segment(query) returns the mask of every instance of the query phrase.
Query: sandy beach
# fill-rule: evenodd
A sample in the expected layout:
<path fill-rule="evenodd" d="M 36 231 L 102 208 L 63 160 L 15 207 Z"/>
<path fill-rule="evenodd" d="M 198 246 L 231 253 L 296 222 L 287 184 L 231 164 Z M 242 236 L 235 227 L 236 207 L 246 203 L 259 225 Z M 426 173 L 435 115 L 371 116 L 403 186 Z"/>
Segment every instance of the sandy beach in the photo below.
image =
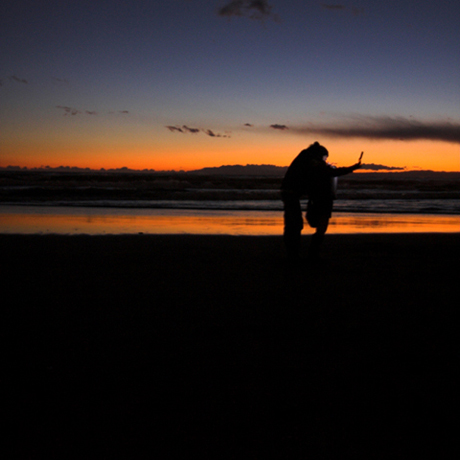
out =
<path fill-rule="evenodd" d="M 11 445 L 13 458 L 99 458 L 167 458 L 264 459 L 268 457 L 328 459 L 355 458 L 416 458 L 426 452 L 447 459 L 458 436 L 449 419 L 457 414 L 451 400 L 457 394 L 458 336 L 455 319 L 460 291 L 457 266 L 460 259 L 460 235 L 456 234 L 413 234 L 327 235 L 323 250 L 324 260 L 318 265 L 287 266 L 279 236 L 139 235 L 121 236 L 1 235 L 2 320 L 4 401 L 12 410 L 4 416 L 21 441 Z"/>

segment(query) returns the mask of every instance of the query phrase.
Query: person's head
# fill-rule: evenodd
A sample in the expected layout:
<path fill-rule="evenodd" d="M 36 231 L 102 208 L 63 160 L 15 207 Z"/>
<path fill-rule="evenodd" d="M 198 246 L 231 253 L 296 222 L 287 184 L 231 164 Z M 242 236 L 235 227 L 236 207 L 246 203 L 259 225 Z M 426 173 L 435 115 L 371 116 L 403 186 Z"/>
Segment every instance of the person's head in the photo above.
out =
<path fill-rule="evenodd" d="M 317 142 L 315 142 L 309 146 L 305 151 L 309 153 L 313 158 L 320 160 L 326 161 L 326 160 L 328 156 L 328 150 Z"/>

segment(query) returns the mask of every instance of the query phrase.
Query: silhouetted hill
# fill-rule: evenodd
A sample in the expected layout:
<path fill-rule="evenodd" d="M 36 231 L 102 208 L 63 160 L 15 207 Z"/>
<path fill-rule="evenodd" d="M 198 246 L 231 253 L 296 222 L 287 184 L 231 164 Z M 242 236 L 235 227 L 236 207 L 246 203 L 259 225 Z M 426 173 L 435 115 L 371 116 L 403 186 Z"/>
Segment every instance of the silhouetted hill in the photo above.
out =
<path fill-rule="evenodd" d="M 189 173 L 207 175 L 224 175 L 229 176 L 233 175 L 240 176 L 283 176 L 288 167 L 283 167 L 271 165 L 224 165 L 219 167 L 209 167 L 197 170 L 189 171 Z"/>

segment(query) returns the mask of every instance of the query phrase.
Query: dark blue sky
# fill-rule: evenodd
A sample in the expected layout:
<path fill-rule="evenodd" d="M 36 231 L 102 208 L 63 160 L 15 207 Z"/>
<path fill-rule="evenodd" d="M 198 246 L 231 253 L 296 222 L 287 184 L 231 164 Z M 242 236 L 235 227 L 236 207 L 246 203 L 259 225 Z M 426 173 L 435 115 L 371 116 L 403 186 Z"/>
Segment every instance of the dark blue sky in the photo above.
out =
<path fill-rule="evenodd" d="M 334 3 L 292 0 L 249 1 L 207 0 L 132 1 L 16 1 L 7 1 L 1 6 L 0 119 L 5 128 L 5 158 L 17 157 L 17 164 L 31 162 L 34 142 L 41 162 L 46 162 L 46 150 L 53 152 L 48 163 L 62 151 L 62 163 L 75 163 L 80 158 L 83 167 L 88 149 L 100 153 L 102 162 L 131 151 L 133 163 L 166 164 L 169 157 L 174 166 L 182 156 L 184 164 L 192 164 L 188 154 L 204 165 L 231 163 L 231 153 L 243 149 L 249 163 L 262 162 L 261 154 L 271 144 L 270 163 L 288 164 L 287 153 L 322 136 L 347 151 L 346 142 L 386 142 L 401 138 L 443 144 L 440 150 L 458 149 L 460 114 L 460 2 L 456 1 L 371 1 Z M 399 163 L 412 168 L 427 163 L 426 159 L 417 163 L 413 157 Z M 440 163 L 453 165 L 451 156 Z M 376 150 L 380 156 L 384 150 L 382 143 Z M 199 160 L 197 152 L 209 152 Z"/>

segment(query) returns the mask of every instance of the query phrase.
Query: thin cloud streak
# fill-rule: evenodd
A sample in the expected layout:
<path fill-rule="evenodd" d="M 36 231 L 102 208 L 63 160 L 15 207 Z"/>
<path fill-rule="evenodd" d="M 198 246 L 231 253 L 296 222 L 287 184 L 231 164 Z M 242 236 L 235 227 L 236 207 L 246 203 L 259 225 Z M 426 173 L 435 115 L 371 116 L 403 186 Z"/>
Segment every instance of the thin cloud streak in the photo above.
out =
<path fill-rule="evenodd" d="M 333 138 L 361 138 L 373 140 L 405 140 L 409 141 L 420 140 L 426 140 L 439 141 L 453 143 L 460 143 L 460 123 L 455 123 L 447 121 L 435 122 L 424 122 L 413 119 L 409 119 L 401 117 L 364 117 L 349 123 L 324 126 L 311 124 L 303 126 L 294 126 L 289 128 L 292 132 L 304 135 L 309 135 L 313 134 Z"/>
<path fill-rule="evenodd" d="M 278 19 L 271 11 L 273 7 L 265 0 L 232 0 L 218 10 L 218 15 L 224 17 L 246 17 L 253 20 L 263 20 L 267 18 Z"/>
<path fill-rule="evenodd" d="M 64 116 L 70 115 L 74 116 L 79 114 L 94 115 L 99 115 L 99 112 L 95 111 L 85 110 L 84 112 L 73 107 L 65 106 L 59 106 L 61 105 L 55 107 L 57 108 L 64 111 Z M 131 113 L 127 110 L 121 110 L 117 112 L 106 112 L 109 114 L 119 113 L 122 114 L 127 114 Z"/>
<path fill-rule="evenodd" d="M 6 78 L 11 82 L 24 84 L 28 84 L 29 83 L 28 80 L 21 78 L 15 75 L 11 75 Z M 3 86 L 6 79 L 2 78 L 0 80 L 0 86 Z"/>
<path fill-rule="evenodd" d="M 55 107 L 64 111 L 64 116 L 68 115 L 72 115 L 74 116 L 81 113 L 82 112 L 74 108 L 66 106 L 57 106 Z"/>
<path fill-rule="evenodd" d="M 277 130 L 286 130 L 290 129 L 285 125 L 279 124 L 274 124 L 270 125 L 270 128 Z"/>
<path fill-rule="evenodd" d="M 181 126 L 177 126 L 167 125 L 169 126 L 165 126 L 165 128 L 174 133 L 180 133 L 185 134 L 189 133 L 193 134 L 197 134 L 201 132 L 209 136 L 209 137 L 226 138 L 230 138 L 231 136 L 227 134 L 216 133 L 210 129 L 196 128 L 191 128 L 186 125 Z"/>
<path fill-rule="evenodd" d="M 200 129 L 198 128 L 191 128 L 185 125 L 182 127 L 185 132 L 188 132 L 192 134 L 196 134 L 200 132 Z"/>
<path fill-rule="evenodd" d="M 13 76 L 9 76 L 10 81 L 13 81 L 19 83 L 28 84 L 28 81 L 25 79 L 20 78 L 15 75 L 11 75 Z"/>

